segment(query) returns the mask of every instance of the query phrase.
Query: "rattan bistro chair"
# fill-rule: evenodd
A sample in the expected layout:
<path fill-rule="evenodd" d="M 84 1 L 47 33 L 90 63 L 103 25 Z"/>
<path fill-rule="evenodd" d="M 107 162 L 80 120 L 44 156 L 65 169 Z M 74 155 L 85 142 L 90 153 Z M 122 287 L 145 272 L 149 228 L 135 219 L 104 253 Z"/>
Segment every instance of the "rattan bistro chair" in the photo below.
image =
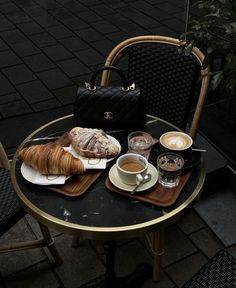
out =
<path fill-rule="evenodd" d="M 202 65 L 204 59 L 204 55 L 198 48 L 194 47 L 190 55 L 185 55 L 185 53 L 179 53 L 178 48 L 185 43 L 177 39 L 169 37 L 150 35 L 152 36 L 139 36 L 127 39 L 116 46 L 110 53 L 105 61 L 105 65 L 115 65 L 117 66 L 127 64 L 127 71 L 129 82 L 137 84 L 142 92 L 146 114 L 153 115 L 166 120 L 185 131 L 189 120 L 189 114 L 195 102 L 195 110 L 188 133 L 195 139 L 202 109 L 208 88 L 210 75 L 209 67 L 203 70 Z M 153 280 L 160 280 L 161 255 L 163 254 L 163 240 L 162 231 L 158 231 L 147 235 L 154 258 Z M 105 86 L 109 85 L 110 79 L 110 71 L 104 71 L 102 75 L 101 84 Z"/>
<path fill-rule="evenodd" d="M 226 250 L 221 250 L 202 267 L 191 279 L 186 282 L 182 288 L 231 288 L 236 287 L 236 259 L 230 254 Z"/>
<path fill-rule="evenodd" d="M 0 237 L 21 219 L 26 215 L 26 212 L 21 206 L 14 191 L 12 190 L 9 170 L 10 168 L 10 162 L 0 141 Z M 46 246 L 52 254 L 55 264 L 60 265 L 62 261 L 47 227 L 39 223 L 39 224 L 43 237 L 42 239 L 20 242 L 16 243 L 0 244 L 0 252 L 5 252 L 16 251 L 26 249 L 37 248 Z"/>
<path fill-rule="evenodd" d="M 135 82 L 140 88 L 143 96 L 146 113 L 167 120 L 181 129 L 185 131 L 187 124 L 191 108 L 193 103 L 197 102 L 193 118 L 191 122 L 189 133 L 194 139 L 195 137 L 202 109 L 207 92 L 210 74 L 209 67 L 203 70 L 202 66 L 204 55 L 198 48 L 194 47 L 191 54 L 187 56 L 183 53 L 179 53 L 178 48 L 184 43 L 177 39 L 169 37 L 150 35 L 152 36 L 139 36 L 127 39 L 119 44 L 111 51 L 106 60 L 105 65 L 119 65 L 120 60 L 127 56 L 128 70 L 128 78 L 130 83 Z M 105 86 L 109 84 L 110 76 L 110 71 L 104 71 L 101 80 L 101 84 Z M 199 75 L 201 75 L 201 85 L 199 90 Z"/>

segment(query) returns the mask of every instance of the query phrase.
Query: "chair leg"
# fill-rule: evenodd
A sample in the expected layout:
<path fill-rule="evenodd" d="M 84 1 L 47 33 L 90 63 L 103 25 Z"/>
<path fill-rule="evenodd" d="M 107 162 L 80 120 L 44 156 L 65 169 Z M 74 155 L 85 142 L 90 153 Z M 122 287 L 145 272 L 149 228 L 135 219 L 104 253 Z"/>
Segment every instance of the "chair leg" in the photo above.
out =
<path fill-rule="evenodd" d="M 154 258 L 153 269 L 153 280 L 159 282 L 161 277 L 161 258 L 164 253 L 163 244 L 163 232 L 162 230 L 158 230 L 160 231 L 149 233 L 151 234 L 147 234 L 147 238 L 152 252 Z"/>
<path fill-rule="evenodd" d="M 39 222 L 38 223 L 40 228 L 45 242 L 47 247 L 52 255 L 54 259 L 56 265 L 61 265 L 63 262 L 61 257 L 55 246 L 54 241 L 51 236 L 49 230 L 46 226 Z"/>

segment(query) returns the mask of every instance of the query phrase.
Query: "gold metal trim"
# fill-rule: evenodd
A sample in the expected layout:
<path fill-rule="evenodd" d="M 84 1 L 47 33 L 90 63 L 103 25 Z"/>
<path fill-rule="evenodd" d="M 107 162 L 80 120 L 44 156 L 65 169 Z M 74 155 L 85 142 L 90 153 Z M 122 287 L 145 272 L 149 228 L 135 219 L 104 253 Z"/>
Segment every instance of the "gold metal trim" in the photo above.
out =
<path fill-rule="evenodd" d="M 203 160 L 201 160 L 201 171 L 198 183 L 194 191 L 188 199 L 177 208 L 170 212 L 156 219 L 148 221 L 144 223 L 126 226 L 114 227 L 94 227 L 86 226 L 70 223 L 52 216 L 44 212 L 30 202 L 21 191 L 16 180 L 15 171 L 18 151 L 37 133 L 47 127 L 57 122 L 73 116 L 72 114 L 59 118 L 44 125 L 33 132 L 20 144 L 13 158 L 11 169 L 11 176 L 13 187 L 17 194 L 25 210 L 43 224 L 54 229 L 67 233 L 76 235 L 80 235 L 89 239 L 106 240 L 115 240 L 127 238 L 133 238 L 142 236 L 146 233 L 152 232 L 165 227 L 176 222 L 187 207 L 189 207 L 199 196 L 202 190 L 206 174 Z M 168 122 L 153 116 L 147 115 L 150 117 L 164 122 L 170 125 Z M 176 128 L 173 124 L 171 127 Z"/>

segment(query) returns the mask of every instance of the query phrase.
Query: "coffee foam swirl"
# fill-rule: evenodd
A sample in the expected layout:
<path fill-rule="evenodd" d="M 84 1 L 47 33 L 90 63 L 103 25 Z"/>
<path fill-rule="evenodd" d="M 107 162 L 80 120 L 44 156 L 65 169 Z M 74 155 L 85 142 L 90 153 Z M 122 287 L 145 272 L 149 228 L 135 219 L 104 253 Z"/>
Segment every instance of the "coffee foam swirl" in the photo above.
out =
<path fill-rule="evenodd" d="M 180 132 L 168 132 L 164 134 L 163 134 L 160 140 L 161 140 L 161 144 L 165 147 L 174 150 L 181 150 L 189 148 L 192 144 L 192 140 L 190 136 L 184 133 Z"/>

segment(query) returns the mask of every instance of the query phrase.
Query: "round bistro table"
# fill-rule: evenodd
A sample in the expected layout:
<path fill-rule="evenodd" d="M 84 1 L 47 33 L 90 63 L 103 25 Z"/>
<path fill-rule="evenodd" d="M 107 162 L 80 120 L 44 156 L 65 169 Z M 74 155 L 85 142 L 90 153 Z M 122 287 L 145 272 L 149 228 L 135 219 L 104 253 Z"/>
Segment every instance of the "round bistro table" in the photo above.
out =
<path fill-rule="evenodd" d="M 43 186 L 33 184 L 27 181 L 22 177 L 20 168 L 22 163 L 17 157 L 17 152 L 27 145 L 39 144 L 48 142 L 68 131 L 73 127 L 73 115 L 67 115 L 44 125 L 29 135 L 19 146 L 14 156 L 11 167 L 11 175 L 12 183 L 22 205 L 26 211 L 44 225 L 62 232 L 84 237 L 88 239 L 105 240 L 106 246 L 107 265 L 105 274 L 106 284 L 100 287 L 114 287 L 114 280 L 115 276 L 114 265 L 114 240 L 132 238 L 149 235 L 152 243 L 152 250 L 154 250 L 154 279 L 158 280 L 160 276 L 160 261 L 162 250 L 161 231 L 166 227 L 176 222 L 187 207 L 199 198 L 203 185 L 205 177 L 205 170 L 202 158 L 192 171 L 191 175 L 180 194 L 175 203 L 170 206 L 165 208 L 138 201 L 132 199 L 107 190 L 104 184 L 110 168 L 115 160 L 108 167 L 90 187 L 83 195 L 76 197 L 70 197 L 53 192 Z M 146 131 L 159 140 L 160 135 L 168 131 L 177 129 L 176 127 L 167 122 L 155 117 L 147 116 Z M 118 130 L 107 132 L 120 142 L 122 149 L 120 154 L 127 152 L 127 131 L 122 131 Z M 141 270 L 146 268 L 140 266 L 136 274 L 142 275 Z M 131 285 L 126 286 L 131 287 L 141 283 L 140 279 Z"/>

